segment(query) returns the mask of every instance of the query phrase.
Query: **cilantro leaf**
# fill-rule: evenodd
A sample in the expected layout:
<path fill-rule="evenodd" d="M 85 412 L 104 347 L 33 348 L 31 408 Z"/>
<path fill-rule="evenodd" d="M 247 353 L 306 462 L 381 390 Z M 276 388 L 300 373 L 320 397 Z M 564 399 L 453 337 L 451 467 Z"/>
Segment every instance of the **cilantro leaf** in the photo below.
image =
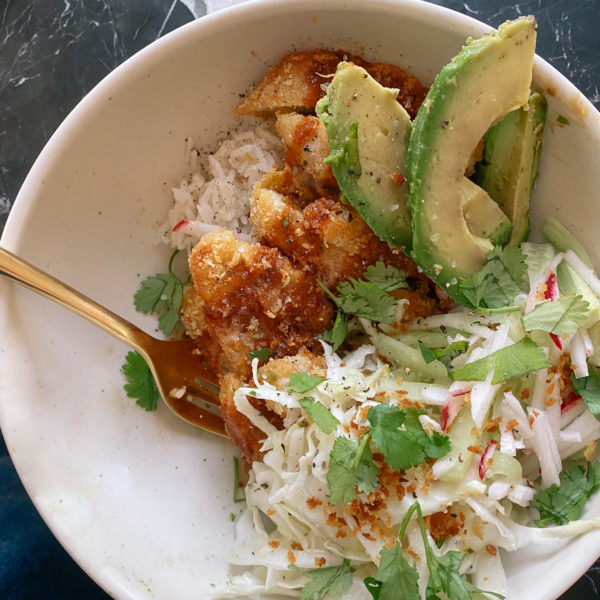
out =
<path fill-rule="evenodd" d="M 262 349 L 250 351 L 249 354 L 252 359 L 256 358 L 260 361 L 266 361 L 270 356 L 274 354 L 274 352 L 268 348 L 262 348 Z"/>
<path fill-rule="evenodd" d="M 288 388 L 287 386 L 287 391 L 303 394 L 310 391 L 327 379 L 325 378 L 307 373 L 296 372 L 290 374 Z"/>
<path fill-rule="evenodd" d="M 435 348 L 431 349 L 426 346 L 423 342 L 419 341 L 419 346 L 424 360 L 428 364 L 438 359 L 441 362 L 448 368 L 453 359 L 467 351 L 469 343 L 465 340 L 460 340 L 455 342 L 454 342 L 445 348 Z"/>
<path fill-rule="evenodd" d="M 501 349 L 485 357 L 467 364 L 457 369 L 452 370 L 450 374 L 452 379 L 460 381 L 484 381 L 492 368 L 494 372 L 492 384 L 499 383 L 511 378 L 551 366 L 544 353 L 543 349 L 530 339 L 526 337 L 512 345 Z"/>
<path fill-rule="evenodd" d="M 319 281 L 317 282 L 339 308 L 345 313 L 388 324 L 392 324 L 397 300 L 382 290 L 377 284 L 351 278 L 348 282 L 342 282 L 338 287 L 338 298 L 333 294 Z"/>
<path fill-rule="evenodd" d="M 329 460 L 329 467 L 327 475 L 327 481 L 330 492 L 330 502 L 333 506 L 341 502 L 350 503 L 356 498 L 356 487 L 361 492 L 368 494 L 374 490 L 378 483 L 378 475 L 379 471 L 373 460 L 369 445 L 370 435 L 366 433 L 359 441 L 355 442 L 339 436 L 335 441 Z"/>
<path fill-rule="evenodd" d="M 172 262 L 177 253 L 177 250 L 171 257 L 167 274 L 158 274 L 148 277 L 142 281 L 134 296 L 134 303 L 136 310 L 145 314 L 155 312 L 160 314 L 158 321 L 159 328 L 166 336 L 170 336 L 179 321 L 179 312 L 183 296 L 183 283 L 172 271 Z"/>
<path fill-rule="evenodd" d="M 329 434 L 335 431 L 340 422 L 336 417 L 332 415 L 325 405 L 311 397 L 305 397 L 299 400 L 299 403 L 302 408 L 321 429 L 324 433 Z"/>
<path fill-rule="evenodd" d="M 126 377 L 128 383 L 124 384 L 124 388 L 128 397 L 136 398 L 136 404 L 148 411 L 156 411 L 160 395 L 153 376 L 144 358 L 137 351 L 130 351 L 126 355 L 122 370 Z"/>
<path fill-rule="evenodd" d="M 288 568 L 294 569 L 300 572 L 312 580 L 304 586 L 301 595 L 301 600 L 319 600 L 340 595 L 350 588 L 352 584 L 352 577 L 350 569 L 350 563 L 348 559 L 344 559 L 341 565 L 308 570 L 302 569 L 291 563 Z"/>
<path fill-rule="evenodd" d="M 509 246 L 503 247 L 497 246 L 488 254 L 486 264 L 474 274 L 459 279 L 459 286 L 464 296 L 470 304 L 469 308 L 478 310 L 497 309 L 510 306 L 521 289 L 526 271 L 525 256 L 520 248 Z"/>
<path fill-rule="evenodd" d="M 371 434 L 373 442 L 383 454 L 386 461 L 393 469 L 401 470 L 420 465 L 428 458 L 440 458 L 450 451 L 450 443 L 447 437 L 434 432 L 431 437 L 424 431 L 419 420 L 419 409 L 412 407 L 403 410 L 396 406 L 385 404 L 380 404 L 369 409 L 367 417 L 371 425 Z"/>
<path fill-rule="evenodd" d="M 417 570 L 409 565 L 403 554 L 402 545 L 398 542 L 393 548 L 382 548 L 380 555 L 380 561 L 376 577 L 365 579 L 365 585 L 375 600 L 396 600 L 400 597 L 404 600 L 419 600 L 418 577 Z M 401 590 L 401 596 L 398 595 Z"/>
<path fill-rule="evenodd" d="M 540 519 L 534 522 L 539 527 L 544 527 L 551 524 L 561 525 L 577 519 L 581 516 L 585 504 L 589 498 L 600 486 L 600 461 L 593 464 L 588 463 L 587 468 L 581 465 L 574 466 L 560 474 L 560 487 L 554 484 L 547 488 L 539 491 L 530 504 L 540 512 Z"/>
<path fill-rule="evenodd" d="M 579 327 L 588 317 L 590 313 L 589 308 L 589 303 L 580 295 L 570 294 L 566 294 L 554 301 L 547 301 L 540 304 L 530 312 L 522 316 L 522 321 L 526 331 L 540 330 L 560 336 L 576 332 Z"/>
<path fill-rule="evenodd" d="M 338 310 L 336 316 L 332 329 L 324 331 L 323 334 L 318 335 L 319 338 L 326 342 L 331 344 L 334 352 L 339 348 L 345 339 L 348 333 L 348 317 L 342 310 Z"/>
<path fill-rule="evenodd" d="M 430 574 L 426 590 L 426 596 L 427 600 L 440 600 L 439 593 L 442 592 L 446 594 L 450 600 L 472 600 L 472 593 L 482 592 L 470 583 L 464 574 L 459 573 L 461 563 L 464 556 L 464 552 L 453 551 L 449 551 L 441 556 L 437 556 L 431 551 L 427 551 L 427 561 Z"/>
<path fill-rule="evenodd" d="M 379 286 L 381 290 L 388 292 L 396 289 L 409 287 L 408 286 L 404 272 L 391 265 L 387 265 L 381 261 L 378 262 L 368 267 L 364 275 L 365 279 L 370 282 L 374 283 Z"/>
<path fill-rule="evenodd" d="M 588 408 L 597 420 L 600 420 L 600 375 L 597 370 L 593 368 L 589 368 L 589 373 L 588 377 L 576 378 L 572 372 L 571 379 L 575 393 L 580 395 L 583 399 Z"/>

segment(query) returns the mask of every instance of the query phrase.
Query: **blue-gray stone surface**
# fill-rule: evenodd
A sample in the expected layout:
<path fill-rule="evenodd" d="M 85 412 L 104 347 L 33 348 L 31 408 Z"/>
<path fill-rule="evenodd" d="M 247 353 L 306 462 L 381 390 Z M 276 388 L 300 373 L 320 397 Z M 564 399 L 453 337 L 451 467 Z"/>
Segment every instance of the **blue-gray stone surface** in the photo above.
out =
<path fill-rule="evenodd" d="M 25 176 L 44 144 L 66 115 L 91 88 L 120 63 L 160 36 L 204 13 L 206 9 L 202 1 L 156 0 L 0 0 L 0 232 Z M 83 573 L 57 542 L 31 504 L 10 461 L 5 445 L 0 437 L 0 598 L 7 600 L 63 600 L 72 598 L 107 599 L 107 595 Z M 538 53 L 565 75 L 598 107 L 599 102 L 600 63 L 598 59 L 600 47 L 600 2 L 596 0 L 525 0 L 511 4 L 501 0 L 442 0 L 437 3 L 495 26 L 519 14 L 534 14 L 538 22 Z M 599 567 L 598 563 L 560 600 L 586 600 L 598 597 Z"/>

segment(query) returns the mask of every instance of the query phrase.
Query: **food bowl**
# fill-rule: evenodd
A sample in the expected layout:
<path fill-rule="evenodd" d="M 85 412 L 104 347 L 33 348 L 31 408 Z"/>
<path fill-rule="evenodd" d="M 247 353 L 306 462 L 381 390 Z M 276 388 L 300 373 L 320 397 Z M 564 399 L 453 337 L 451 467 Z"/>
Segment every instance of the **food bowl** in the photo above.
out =
<path fill-rule="evenodd" d="M 155 331 L 155 318 L 136 313 L 131 299 L 143 277 L 165 269 L 171 250 L 156 243 L 157 230 L 171 201 L 171 190 L 186 172 L 185 140 L 190 135 L 207 150 L 237 124 L 233 109 L 242 94 L 266 72 L 268 67 L 289 51 L 319 47 L 340 48 L 372 60 L 396 63 L 428 85 L 442 66 L 455 55 L 467 37 L 484 33 L 489 27 L 451 11 L 418 1 L 306 0 L 287 1 L 254 1 L 196 21 L 157 41 L 114 71 L 76 107 L 45 147 L 21 189 L 2 238 L 3 245 L 149 331 Z M 162 405 L 156 413 L 144 413 L 125 395 L 120 367 L 127 349 L 84 321 L 26 291 L 2 281 L 0 421 L 9 451 L 32 500 L 61 543 L 96 581 L 115 598 L 205 598 L 226 581 L 235 517 L 241 506 L 233 502 L 233 445 L 182 423 Z M 590 103 L 561 75 L 538 58 L 535 65 L 534 86 L 544 92 L 550 104 L 540 174 L 532 202 L 533 240 L 546 215 L 556 216 L 580 239 L 596 264 L 600 264 L 600 246 L 596 233 L 595 196 L 599 187 L 600 117 Z M 526 549 L 505 558 L 512 600 L 555 598 L 580 576 L 600 552 L 599 531 L 557 546 Z M 600 498 L 590 501 L 587 514 L 600 514 Z M 569 121 L 568 127 L 557 121 L 559 114 Z"/>

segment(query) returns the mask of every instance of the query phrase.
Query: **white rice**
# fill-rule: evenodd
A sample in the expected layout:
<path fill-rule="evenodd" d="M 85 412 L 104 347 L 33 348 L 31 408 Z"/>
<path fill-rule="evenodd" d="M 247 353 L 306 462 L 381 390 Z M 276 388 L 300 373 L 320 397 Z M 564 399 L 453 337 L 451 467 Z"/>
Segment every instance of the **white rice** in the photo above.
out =
<path fill-rule="evenodd" d="M 242 129 L 220 143 L 216 152 L 209 154 L 202 160 L 192 138 L 186 139 L 186 157 L 191 174 L 183 179 L 178 187 L 173 188 L 173 204 L 168 212 L 166 221 L 158 228 L 161 241 L 174 248 L 190 250 L 203 234 L 218 227 L 227 227 L 233 229 L 238 237 L 251 238 L 252 229 L 249 223 L 250 199 L 253 186 L 268 172 L 282 164 L 283 144 L 274 131 L 274 122 L 263 122 Z"/>

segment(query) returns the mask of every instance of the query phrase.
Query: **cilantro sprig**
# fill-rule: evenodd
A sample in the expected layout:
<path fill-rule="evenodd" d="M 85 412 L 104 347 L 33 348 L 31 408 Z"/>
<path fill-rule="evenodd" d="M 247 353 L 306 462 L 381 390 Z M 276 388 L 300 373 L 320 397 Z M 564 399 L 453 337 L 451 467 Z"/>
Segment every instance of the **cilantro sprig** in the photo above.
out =
<path fill-rule="evenodd" d="M 492 382 L 494 384 L 551 366 L 542 348 L 529 338 L 525 338 L 511 345 L 494 352 L 483 358 L 474 361 L 451 371 L 451 378 L 458 381 L 484 381 L 491 369 L 494 372 Z"/>
<path fill-rule="evenodd" d="M 349 504 L 356 498 L 356 490 L 363 493 L 368 494 L 375 490 L 378 483 L 379 470 L 373 459 L 369 443 L 371 434 L 366 433 L 356 442 L 343 437 L 338 437 L 335 441 L 330 455 L 327 481 L 330 492 L 329 501 L 333 505 L 343 502 Z"/>
<path fill-rule="evenodd" d="M 554 484 L 547 488 L 539 491 L 534 497 L 531 503 L 532 507 L 538 510 L 541 518 L 534 522 L 539 527 L 545 527 L 552 524 L 561 525 L 577 519 L 581 516 L 584 506 L 591 495 L 600 488 L 600 461 L 593 464 L 588 463 L 587 466 L 576 465 L 560 473 L 560 487 Z"/>
<path fill-rule="evenodd" d="M 371 436 L 374 444 L 382 452 L 387 463 L 394 469 L 403 470 L 420 465 L 428 458 L 440 458 L 450 452 L 450 443 L 449 438 L 436 432 L 430 435 L 425 432 L 419 420 L 420 411 L 414 407 L 409 407 L 403 410 L 396 406 L 385 404 L 380 404 L 369 409 L 367 417 L 371 425 Z"/>
<path fill-rule="evenodd" d="M 126 377 L 127 382 L 124 386 L 127 396 L 132 398 L 136 398 L 136 404 L 148 411 L 156 411 L 160 395 L 153 376 L 144 358 L 136 351 L 129 351 L 125 358 L 125 362 L 121 368 Z"/>
<path fill-rule="evenodd" d="M 288 568 L 296 570 L 312 580 L 304 586 L 301 593 L 301 600 L 319 600 L 340 595 L 344 593 L 352 584 L 352 576 L 350 568 L 350 561 L 345 558 L 340 565 L 308 570 L 302 569 L 296 565 L 290 564 Z"/>
<path fill-rule="evenodd" d="M 387 265 L 382 261 L 377 261 L 374 265 L 370 265 L 365 272 L 364 277 L 367 281 L 371 282 L 379 286 L 382 290 L 387 292 L 402 288 L 408 288 L 405 273 L 392 265 Z"/>
<path fill-rule="evenodd" d="M 527 332 L 539 330 L 560 336 L 575 333 L 582 323 L 586 321 L 590 313 L 590 308 L 589 304 L 581 295 L 569 294 L 565 294 L 556 300 L 543 302 L 522 317 L 523 326 Z"/>
<path fill-rule="evenodd" d="M 465 574 L 460 574 L 459 568 L 466 553 L 455 551 L 449 551 L 439 556 L 435 554 L 429 543 L 420 504 L 416 501 L 408 510 L 401 524 L 396 545 L 392 548 L 383 548 L 380 555 L 380 564 L 375 578 L 368 578 L 363 581 L 375 600 L 397 600 L 398 590 L 402 590 L 402 599 L 407 600 L 416 600 L 420 599 L 418 584 L 418 571 L 410 565 L 404 555 L 401 543 L 413 514 L 417 512 L 417 519 L 424 546 L 429 578 L 426 589 L 426 600 L 439 600 L 441 592 L 450 600 L 472 600 L 474 594 L 490 594 L 501 599 L 505 597 L 493 592 L 481 590 L 469 582 Z"/>
<path fill-rule="evenodd" d="M 338 310 L 336 316 L 332 329 L 324 331 L 323 334 L 318 335 L 318 338 L 332 345 L 332 348 L 334 352 L 341 346 L 348 334 L 348 315 L 341 310 Z"/>
<path fill-rule="evenodd" d="M 175 328 L 179 321 L 179 311 L 183 297 L 183 289 L 184 283 L 174 274 L 172 267 L 174 259 L 179 251 L 175 251 L 171 256 L 168 267 L 168 274 L 158 274 L 148 277 L 142 281 L 134 296 L 134 303 L 136 310 L 145 314 L 154 312 L 159 314 L 158 322 L 159 328 L 166 336 L 170 336 Z"/>
<path fill-rule="evenodd" d="M 509 246 L 503 247 L 497 246 L 488 254 L 486 264 L 474 274 L 459 278 L 459 288 L 467 302 L 467 307 L 482 313 L 488 313 L 507 312 L 520 309 L 518 307 L 512 306 L 514 299 L 521 290 L 527 268 L 524 254 L 520 248 Z"/>

